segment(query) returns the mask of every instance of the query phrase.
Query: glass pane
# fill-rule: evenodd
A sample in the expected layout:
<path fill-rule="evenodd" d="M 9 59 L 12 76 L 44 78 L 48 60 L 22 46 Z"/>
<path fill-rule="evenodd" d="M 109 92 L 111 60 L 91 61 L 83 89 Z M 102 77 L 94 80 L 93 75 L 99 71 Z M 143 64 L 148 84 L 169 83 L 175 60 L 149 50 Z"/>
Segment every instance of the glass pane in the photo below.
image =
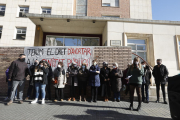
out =
<path fill-rule="evenodd" d="M 140 40 L 128 39 L 127 41 L 128 43 L 141 44 L 146 44 L 145 40 Z"/>
<path fill-rule="evenodd" d="M 22 33 L 26 33 L 26 30 L 23 30 Z"/>
<path fill-rule="evenodd" d="M 115 0 L 115 7 L 119 7 L 119 0 Z"/>
<path fill-rule="evenodd" d="M 146 45 L 137 45 L 137 50 L 146 50 Z"/>
<path fill-rule="evenodd" d="M 51 13 L 51 11 L 47 11 L 47 13 Z"/>
<path fill-rule="evenodd" d="M 132 45 L 128 44 L 127 46 L 130 46 L 132 50 L 136 50 L 136 45 Z"/>
<path fill-rule="evenodd" d="M 102 6 L 110 6 L 110 3 L 102 3 Z"/>
<path fill-rule="evenodd" d="M 56 46 L 57 45 L 56 40 L 54 37 L 47 37 L 46 40 L 46 46 Z"/>
<path fill-rule="evenodd" d="M 82 38 L 82 46 L 99 46 L 99 38 Z"/>
<path fill-rule="evenodd" d="M 147 60 L 146 53 L 147 52 L 137 52 L 137 56 L 138 55 L 144 59 L 146 61 Z M 141 61 L 143 61 L 142 59 Z"/>
<path fill-rule="evenodd" d="M 20 31 L 18 28 L 17 33 L 21 33 L 21 29 Z"/>
<path fill-rule="evenodd" d="M 79 37 L 67 37 L 66 39 L 65 37 L 65 41 L 64 46 L 81 46 L 81 38 Z"/>
<path fill-rule="evenodd" d="M 46 13 L 46 11 L 42 11 L 42 13 Z"/>
<path fill-rule="evenodd" d="M 63 46 L 63 38 L 56 38 L 57 47 L 58 46 Z"/>
<path fill-rule="evenodd" d="M 132 62 L 136 56 L 137 55 L 132 54 Z M 131 52 L 134 53 L 136 54 L 136 52 Z"/>

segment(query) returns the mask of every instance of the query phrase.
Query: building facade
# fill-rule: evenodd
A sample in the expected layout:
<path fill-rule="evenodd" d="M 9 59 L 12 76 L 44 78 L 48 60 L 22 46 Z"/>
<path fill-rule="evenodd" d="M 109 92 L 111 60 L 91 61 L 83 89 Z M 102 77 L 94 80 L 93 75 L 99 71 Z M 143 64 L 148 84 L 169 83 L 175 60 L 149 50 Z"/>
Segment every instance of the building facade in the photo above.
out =
<path fill-rule="evenodd" d="M 140 56 L 148 62 L 153 67 L 156 63 L 156 59 L 160 58 L 163 59 L 163 63 L 167 66 L 171 75 L 179 74 L 180 66 L 179 44 L 180 34 L 180 21 L 164 21 L 152 20 L 151 0 L 0 0 L 0 46 L 74 46 L 132 46 L 132 52 Z"/>

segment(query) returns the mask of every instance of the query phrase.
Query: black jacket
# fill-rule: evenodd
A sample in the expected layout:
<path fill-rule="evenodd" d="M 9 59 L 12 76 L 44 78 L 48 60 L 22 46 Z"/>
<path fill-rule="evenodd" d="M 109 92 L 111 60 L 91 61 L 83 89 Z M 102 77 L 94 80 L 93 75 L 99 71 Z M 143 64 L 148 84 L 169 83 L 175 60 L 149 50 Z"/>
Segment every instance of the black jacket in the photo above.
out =
<path fill-rule="evenodd" d="M 17 60 L 12 62 L 10 67 L 9 70 L 9 79 L 16 80 L 24 80 L 27 75 L 31 75 L 31 73 L 29 69 L 28 68 L 27 63 L 23 62 L 21 62 L 18 58 Z"/>
<path fill-rule="evenodd" d="M 87 83 L 89 75 L 89 71 L 90 70 L 86 69 L 83 71 L 81 67 L 78 72 L 78 81 L 80 81 L 81 83 L 81 81 L 85 82 L 86 81 Z"/>
<path fill-rule="evenodd" d="M 101 84 L 108 83 L 109 81 L 104 81 L 105 79 L 108 80 L 106 79 L 110 78 L 110 68 L 106 68 L 105 70 L 105 68 L 101 68 L 100 73 L 100 78 Z"/>
<path fill-rule="evenodd" d="M 158 65 L 154 66 L 154 68 L 152 73 L 155 79 L 155 83 L 158 84 L 163 83 L 161 84 L 165 84 L 167 80 L 168 76 L 169 73 L 167 68 L 166 67 L 166 66 L 161 64 L 160 67 L 160 75 L 158 75 Z"/>
<path fill-rule="evenodd" d="M 47 67 L 48 68 L 43 67 L 41 68 L 43 71 L 43 78 L 42 83 L 44 84 L 48 84 L 48 78 L 49 68 Z M 34 78 L 34 74 L 32 74 L 32 80 L 30 85 L 34 85 L 35 81 Z M 35 68 L 34 66 L 34 70 L 35 72 Z"/>
<path fill-rule="evenodd" d="M 141 76 L 144 78 L 145 82 L 144 84 L 148 85 L 152 83 L 150 81 L 152 74 L 151 76 L 151 72 L 148 66 L 147 65 L 144 69 L 144 76 Z"/>

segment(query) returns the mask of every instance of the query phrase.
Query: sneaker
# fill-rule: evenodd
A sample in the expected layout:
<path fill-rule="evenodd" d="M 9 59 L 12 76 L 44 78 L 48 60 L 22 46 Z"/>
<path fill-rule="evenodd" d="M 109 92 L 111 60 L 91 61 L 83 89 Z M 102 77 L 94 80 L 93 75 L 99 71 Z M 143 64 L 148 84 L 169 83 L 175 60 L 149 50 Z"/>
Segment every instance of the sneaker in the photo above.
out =
<path fill-rule="evenodd" d="M 38 102 L 38 100 L 36 98 L 35 100 L 30 103 L 33 104 L 34 104 Z"/>
<path fill-rule="evenodd" d="M 10 99 L 7 97 L 3 100 L 6 101 Z"/>
<path fill-rule="evenodd" d="M 20 104 L 23 104 L 23 101 L 21 100 L 17 102 Z"/>
<path fill-rule="evenodd" d="M 14 102 L 12 101 L 11 99 L 7 104 L 8 106 Z"/>
<path fill-rule="evenodd" d="M 42 100 L 41 104 L 45 104 L 45 100 Z"/>

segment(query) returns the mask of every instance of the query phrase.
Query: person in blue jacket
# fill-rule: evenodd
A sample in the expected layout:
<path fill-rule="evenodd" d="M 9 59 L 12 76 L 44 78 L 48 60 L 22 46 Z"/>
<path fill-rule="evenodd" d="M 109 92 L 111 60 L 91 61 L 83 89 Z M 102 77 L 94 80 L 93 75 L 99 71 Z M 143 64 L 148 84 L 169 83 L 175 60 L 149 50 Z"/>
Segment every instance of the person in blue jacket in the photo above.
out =
<path fill-rule="evenodd" d="M 6 81 L 8 84 L 8 89 L 7 96 L 4 100 L 4 101 L 9 100 L 11 99 L 9 99 L 11 94 L 12 81 L 7 80 L 9 79 L 9 74 L 8 76 L 9 70 L 9 66 L 8 68 L 5 73 L 6 73 Z M 17 88 L 15 94 L 14 99 L 17 99 Z"/>
<path fill-rule="evenodd" d="M 92 63 L 92 65 L 89 70 L 89 78 L 91 89 L 91 93 L 92 97 L 91 102 L 97 102 L 98 87 L 100 86 L 100 79 L 99 75 L 100 73 L 100 69 L 98 65 L 97 64 L 96 60 L 93 60 Z"/>

